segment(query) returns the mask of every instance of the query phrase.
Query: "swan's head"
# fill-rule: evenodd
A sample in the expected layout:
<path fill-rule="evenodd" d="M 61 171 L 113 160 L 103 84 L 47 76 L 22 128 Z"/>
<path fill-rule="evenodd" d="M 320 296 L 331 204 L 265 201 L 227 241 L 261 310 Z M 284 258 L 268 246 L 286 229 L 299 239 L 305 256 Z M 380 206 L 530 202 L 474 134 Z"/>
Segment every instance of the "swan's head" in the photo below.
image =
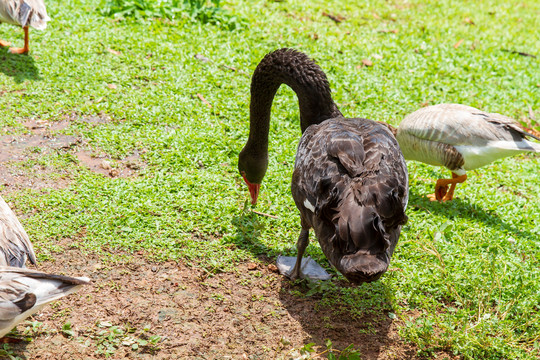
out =
<path fill-rule="evenodd" d="M 402 225 L 406 223 L 407 217 L 404 212 L 404 207 L 399 197 L 392 191 L 376 205 L 368 206 L 361 206 L 355 201 L 347 201 L 352 199 L 348 196 L 338 207 L 339 211 L 335 217 L 335 233 L 332 242 L 337 245 L 336 258 L 333 265 L 349 280 L 355 283 L 370 282 L 379 279 L 383 273 L 387 271 L 392 255 L 397 244 Z"/>
<path fill-rule="evenodd" d="M 255 205 L 257 201 L 262 180 L 264 177 L 268 164 L 267 155 L 259 156 L 250 152 L 245 148 L 239 153 L 238 168 L 240 173 L 248 187 L 250 193 L 252 205 Z"/>
<path fill-rule="evenodd" d="M 343 256 L 340 261 L 340 266 L 342 274 L 350 281 L 354 283 L 360 283 L 376 281 L 387 271 L 390 261 L 390 256 L 385 252 L 374 254 L 361 250 L 360 250 L 353 254 Z"/>

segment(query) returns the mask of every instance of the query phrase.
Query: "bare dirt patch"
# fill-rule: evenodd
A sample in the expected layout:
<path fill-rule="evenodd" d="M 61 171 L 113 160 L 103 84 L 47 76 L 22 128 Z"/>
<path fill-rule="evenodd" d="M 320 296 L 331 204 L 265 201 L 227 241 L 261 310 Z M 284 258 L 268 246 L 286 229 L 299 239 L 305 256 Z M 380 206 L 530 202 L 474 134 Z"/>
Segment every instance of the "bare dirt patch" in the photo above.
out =
<path fill-rule="evenodd" d="M 38 165 L 35 165 L 29 168 L 22 168 L 16 164 L 31 159 L 36 159 L 46 154 L 49 154 L 54 151 L 66 150 L 79 144 L 81 140 L 75 136 L 61 135 L 53 135 L 53 132 L 64 129 L 70 124 L 66 121 L 51 123 L 43 121 L 29 120 L 23 124 L 31 133 L 12 135 L 5 135 L 0 137 L 0 184 L 6 186 L 8 191 L 19 190 L 25 188 L 41 189 L 44 188 L 61 188 L 66 187 L 69 183 L 69 174 L 65 171 L 61 169 L 53 169 Z"/>
<path fill-rule="evenodd" d="M 298 349 L 307 343 L 315 342 L 319 351 L 326 350 L 325 340 L 330 338 L 338 350 L 354 343 L 364 359 L 416 359 L 416 349 L 402 341 L 397 333 L 397 324 L 385 314 L 371 315 L 359 320 L 353 320 L 346 315 L 337 315 L 334 310 L 317 307 L 317 298 L 303 298 L 291 293 L 296 287 L 261 263 L 240 264 L 236 272 L 217 274 L 209 277 L 206 271 L 174 262 L 155 263 L 139 253 L 114 263 L 102 262 L 97 255 L 84 253 L 68 244 L 68 240 L 63 242 L 66 250 L 55 255 L 55 262 L 43 262 L 39 267 L 41 271 L 92 277 L 93 284 L 45 309 L 30 320 L 44 323 L 37 330 L 29 332 L 31 341 L 10 345 L 15 354 L 25 359 L 95 359 L 107 357 L 113 359 L 129 358 L 154 359 L 282 359 L 296 358 L 300 355 Z M 144 345 L 134 349 L 133 344 L 157 335 L 160 341 L 154 346 Z M 62 325 L 71 322 L 72 338 L 62 333 Z M 18 325 L 19 334 L 32 327 L 31 322 Z M 369 333 L 364 332 L 366 323 L 377 324 Z"/>
<path fill-rule="evenodd" d="M 84 122 L 96 127 L 110 121 L 108 118 L 95 116 L 82 118 L 71 115 L 65 117 L 62 121 L 52 122 L 41 120 L 27 120 L 22 124 L 28 129 L 27 133 L 0 136 L 0 185 L 4 185 L 10 191 L 31 188 L 35 189 L 50 188 L 58 189 L 68 187 L 72 175 L 65 169 L 39 165 L 28 167 L 22 167 L 18 164 L 31 160 L 37 160 L 41 157 L 56 152 L 68 152 L 73 153 L 79 161 L 79 165 L 87 168 L 92 171 L 108 177 L 133 177 L 146 165 L 137 152 L 124 159 L 119 160 L 113 159 L 103 152 L 93 150 L 82 137 L 62 134 L 58 132 L 69 127 L 72 122 Z"/>
<path fill-rule="evenodd" d="M 110 159 L 112 158 L 106 154 L 94 156 L 91 151 L 85 150 L 87 151 L 78 151 L 76 155 L 81 165 L 85 166 L 92 171 L 110 177 L 121 177 L 125 178 L 134 176 L 140 169 L 145 167 L 144 163 L 137 152 L 121 160 Z"/>

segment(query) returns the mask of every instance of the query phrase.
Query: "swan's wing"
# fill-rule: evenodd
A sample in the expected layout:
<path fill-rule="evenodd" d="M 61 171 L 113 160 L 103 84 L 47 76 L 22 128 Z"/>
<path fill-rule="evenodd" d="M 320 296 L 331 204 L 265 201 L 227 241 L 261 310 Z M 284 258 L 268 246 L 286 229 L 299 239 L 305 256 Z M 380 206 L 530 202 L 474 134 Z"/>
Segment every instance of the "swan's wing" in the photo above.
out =
<path fill-rule="evenodd" d="M 333 137 L 329 138 L 327 150 L 329 155 L 337 159 L 351 177 L 355 177 L 361 174 L 364 169 L 364 162 L 365 156 L 362 138 L 356 134 L 344 129 L 339 129 L 333 133 Z"/>
<path fill-rule="evenodd" d="M 36 264 L 36 259 L 33 247 L 26 232 L 17 218 L 6 202 L 0 196 L 0 265 L 5 266 L 25 267 L 24 266 L 27 257 L 32 264 Z"/>

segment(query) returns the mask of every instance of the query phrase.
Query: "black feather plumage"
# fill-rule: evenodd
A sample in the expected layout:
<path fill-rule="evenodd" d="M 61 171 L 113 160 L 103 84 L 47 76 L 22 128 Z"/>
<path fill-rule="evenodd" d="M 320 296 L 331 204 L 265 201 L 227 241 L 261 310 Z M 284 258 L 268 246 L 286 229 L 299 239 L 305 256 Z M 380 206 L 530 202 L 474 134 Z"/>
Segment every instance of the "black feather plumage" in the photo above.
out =
<path fill-rule="evenodd" d="M 300 261 L 308 244 L 309 229 L 313 228 L 323 251 L 331 263 L 352 282 L 363 282 L 376 280 L 386 271 L 400 234 L 401 227 L 407 220 L 405 213 L 408 197 L 408 178 L 406 165 L 395 137 L 387 127 L 367 119 L 347 119 L 343 117 L 332 99 L 329 84 L 323 71 L 304 54 L 290 49 L 281 49 L 266 55 L 255 71 L 252 79 L 250 115 L 250 137 L 239 158 L 239 169 L 248 184 L 252 182 L 259 183 L 264 176 L 268 161 L 268 137 L 271 105 L 276 92 L 282 83 L 289 85 L 296 93 L 299 99 L 302 135 L 298 148 L 292 180 L 292 194 L 301 216 L 302 229 L 298 241 L 298 259 Z M 292 274 L 292 278 L 299 276 L 299 261 Z"/>

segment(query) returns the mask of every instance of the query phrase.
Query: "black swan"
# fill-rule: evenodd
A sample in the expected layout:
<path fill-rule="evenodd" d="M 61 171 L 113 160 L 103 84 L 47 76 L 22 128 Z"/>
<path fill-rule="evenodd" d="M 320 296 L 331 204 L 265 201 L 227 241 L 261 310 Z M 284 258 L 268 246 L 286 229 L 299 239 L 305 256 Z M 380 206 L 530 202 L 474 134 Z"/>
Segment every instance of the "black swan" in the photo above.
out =
<path fill-rule="evenodd" d="M 266 55 L 256 68 L 251 82 L 250 131 L 248 141 L 239 155 L 239 170 L 249 188 L 253 205 L 257 201 L 260 185 L 268 166 L 268 137 L 271 107 L 274 96 L 282 83 L 291 87 L 298 96 L 302 135 L 298 148 L 292 180 L 292 195 L 300 212 L 302 229 L 297 244 L 298 253 L 296 263 L 290 275 L 293 280 L 300 277 L 301 260 L 308 243 L 309 228 L 313 228 L 324 253 L 334 267 L 352 282 L 359 283 L 377 280 L 387 269 L 403 224 L 408 220 L 405 211 L 408 198 L 408 177 L 406 165 L 397 142 L 388 128 L 374 121 L 360 118 L 349 119 L 343 117 L 332 98 L 329 84 L 325 74 L 316 63 L 303 53 L 290 49 L 280 49 Z"/>

